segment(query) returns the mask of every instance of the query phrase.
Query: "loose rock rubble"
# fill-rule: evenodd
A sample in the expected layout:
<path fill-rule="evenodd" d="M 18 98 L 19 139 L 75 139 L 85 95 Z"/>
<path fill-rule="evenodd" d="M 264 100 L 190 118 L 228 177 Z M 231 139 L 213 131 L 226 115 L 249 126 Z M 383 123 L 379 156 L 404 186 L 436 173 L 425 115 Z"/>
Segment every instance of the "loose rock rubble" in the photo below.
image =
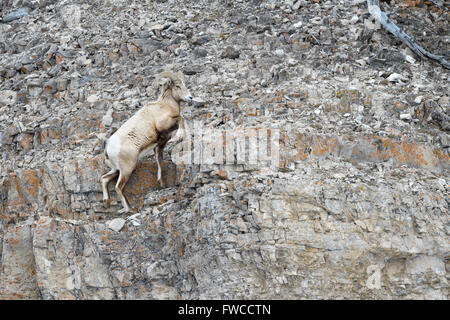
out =
<path fill-rule="evenodd" d="M 372 21 L 365 1 L 175 1 L 57 1 L 11 0 L 0 3 L 0 290 L 0 299 L 420 299 L 448 299 L 449 243 L 449 149 L 450 143 L 449 72 L 430 60 L 422 60 Z M 178 164 L 166 152 L 163 171 L 168 187 L 161 190 L 156 181 L 157 166 L 153 156 L 140 162 L 124 193 L 139 213 L 128 216 L 118 215 L 119 201 L 106 210 L 102 204 L 100 176 L 108 170 L 103 162 L 103 140 L 157 93 L 152 79 L 167 67 L 184 72 L 195 103 L 181 106 L 186 122 L 232 133 L 246 128 L 279 130 L 279 168 L 258 164 Z M 449 6 L 443 1 L 397 1 L 381 2 L 381 9 L 428 51 L 449 58 Z"/>

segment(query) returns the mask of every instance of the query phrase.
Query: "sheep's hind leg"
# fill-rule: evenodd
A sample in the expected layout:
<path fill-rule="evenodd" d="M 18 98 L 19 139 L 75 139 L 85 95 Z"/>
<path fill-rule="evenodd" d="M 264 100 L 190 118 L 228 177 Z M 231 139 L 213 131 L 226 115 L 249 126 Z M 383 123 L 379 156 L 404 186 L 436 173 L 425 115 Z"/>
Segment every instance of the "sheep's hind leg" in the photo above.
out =
<path fill-rule="evenodd" d="M 108 188 L 108 186 L 111 181 L 112 180 L 119 175 L 119 171 L 116 169 L 112 169 L 112 170 L 102 176 L 101 179 L 103 195 L 103 199 L 105 207 L 109 208 L 111 200 Z"/>
<path fill-rule="evenodd" d="M 137 211 L 130 207 L 128 200 L 126 198 L 123 193 L 123 189 L 125 185 L 130 177 L 132 172 L 125 172 L 121 170 L 120 173 L 115 189 L 120 199 L 123 206 L 123 210 L 119 210 L 119 213 L 134 213 Z"/>

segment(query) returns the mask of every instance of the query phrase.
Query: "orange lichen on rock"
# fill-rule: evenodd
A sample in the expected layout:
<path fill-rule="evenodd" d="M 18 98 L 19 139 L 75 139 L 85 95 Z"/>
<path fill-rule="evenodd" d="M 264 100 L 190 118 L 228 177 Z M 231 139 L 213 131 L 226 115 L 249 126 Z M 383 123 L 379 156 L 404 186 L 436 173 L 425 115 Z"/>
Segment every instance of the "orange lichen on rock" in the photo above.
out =
<path fill-rule="evenodd" d="M 144 197 L 149 191 L 159 189 L 160 187 L 157 181 L 157 166 L 156 162 L 145 161 L 147 162 L 139 162 L 124 190 L 124 192 L 131 204 L 138 207 L 142 207 L 144 202 Z M 175 165 L 166 161 L 162 165 L 162 171 L 166 186 L 172 186 L 176 184 L 177 180 L 177 171 Z"/>
<path fill-rule="evenodd" d="M 312 154 L 316 155 L 323 156 L 326 154 L 336 153 L 337 151 L 338 141 L 336 138 L 320 137 L 314 137 L 311 146 L 312 150 Z"/>

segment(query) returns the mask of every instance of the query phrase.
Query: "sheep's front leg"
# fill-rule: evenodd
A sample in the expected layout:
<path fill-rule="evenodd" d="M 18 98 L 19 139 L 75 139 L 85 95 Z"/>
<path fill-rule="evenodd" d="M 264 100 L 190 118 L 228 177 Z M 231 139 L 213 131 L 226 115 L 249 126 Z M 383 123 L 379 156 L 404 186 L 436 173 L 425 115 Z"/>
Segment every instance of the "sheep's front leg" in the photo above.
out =
<path fill-rule="evenodd" d="M 184 122 L 184 118 L 180 116 L 179 120 L 178 121 L 178 129 L 174 138 L 173 137 L 174 142 L 179 143 L 177 142 L 181 142 L 180 141 L 185 139 L 186 133 Z"/>
<path fill-rule="evenodd" d="M 156 148 L 156 157 L 158 168 L 157 177 L 157 181 L 159 181 L 161 187 L 164 188 L 165 186 L 165 184 L 162 178 L 162 172 L 161 165 L 163 161 L 163 152 L 165 145 L 165 144 L 161 145 Z"/>

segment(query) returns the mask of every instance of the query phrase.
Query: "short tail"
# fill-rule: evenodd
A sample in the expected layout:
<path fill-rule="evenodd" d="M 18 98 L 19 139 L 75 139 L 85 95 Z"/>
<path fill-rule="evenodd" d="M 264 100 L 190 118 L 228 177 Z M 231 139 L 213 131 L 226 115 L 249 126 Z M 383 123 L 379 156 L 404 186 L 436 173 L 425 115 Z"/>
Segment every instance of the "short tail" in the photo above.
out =
<path fill-rule="evenodd" d="M 105 159 L 108 160 L 109 158 L 106 148 L 107 144 L 107 140 L 103 140 L 103 146 Z"/>

